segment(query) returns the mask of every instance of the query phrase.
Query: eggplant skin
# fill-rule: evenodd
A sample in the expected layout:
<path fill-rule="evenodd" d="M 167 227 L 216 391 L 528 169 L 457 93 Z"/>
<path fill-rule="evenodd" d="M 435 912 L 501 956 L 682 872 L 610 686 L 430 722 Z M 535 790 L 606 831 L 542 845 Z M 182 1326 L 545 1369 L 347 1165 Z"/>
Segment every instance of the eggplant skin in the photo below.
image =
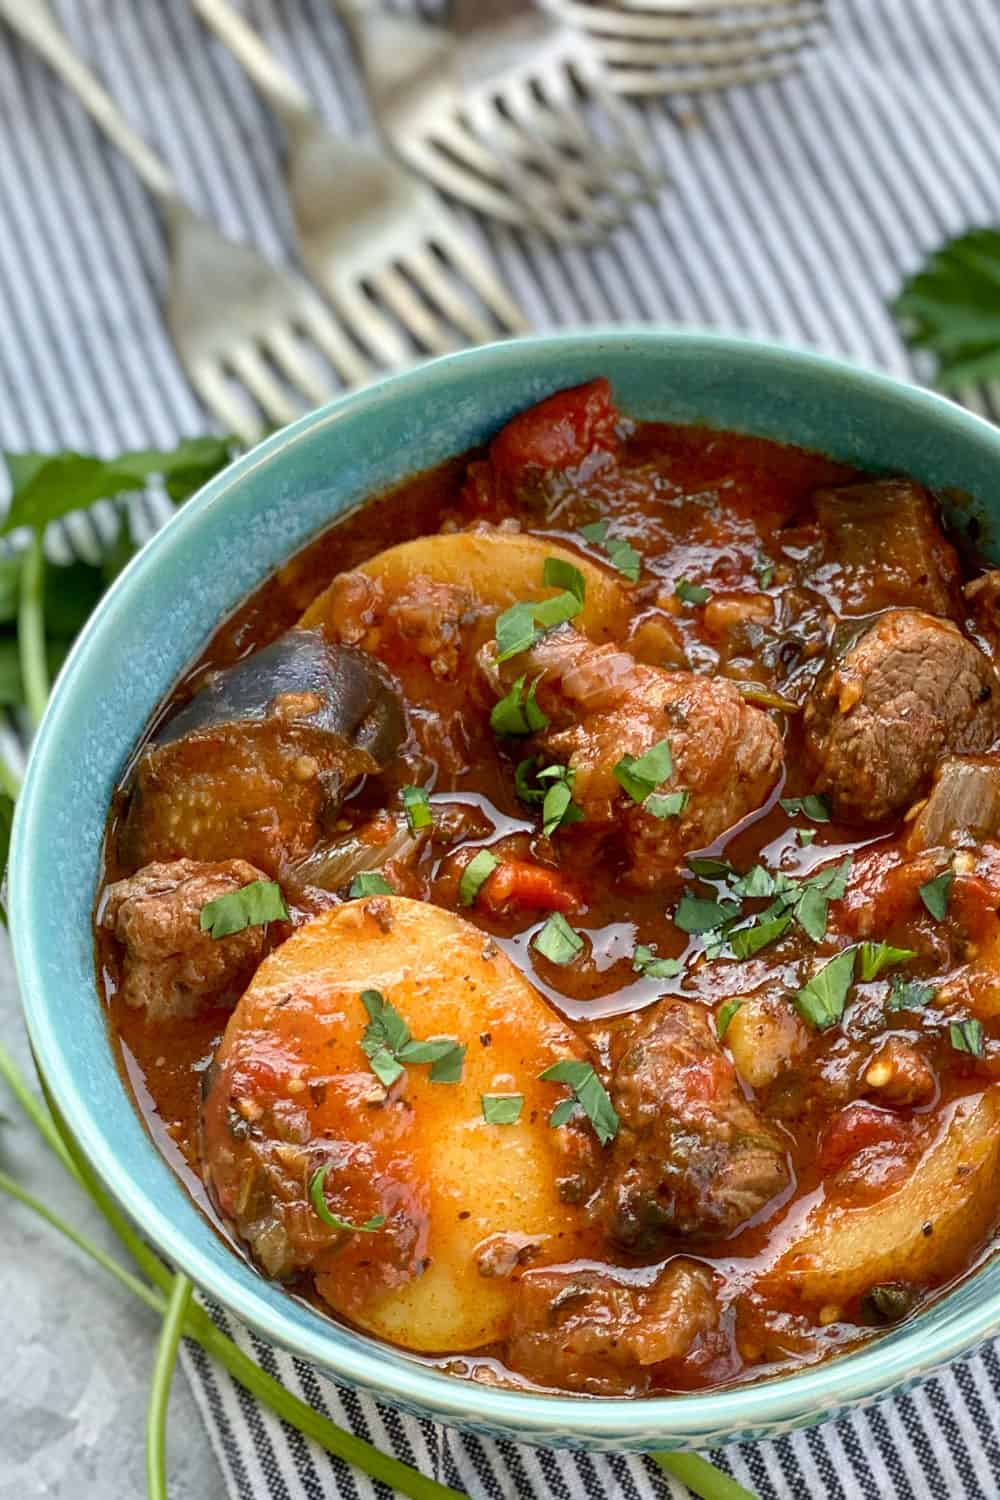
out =
<path fill-rule="evenodd" d="M 362 776 L 379 774 L 391 764 L 408 729 L 402 701 L 385 670 L 358 650 L 332 645 L 313 632 L 296 629 L 232 667 L 219 672 L 161 728 L 139 756 L 128 789 L 128 801 L 117 843 L 123 867 L 132 872 L 152 862 L 246 860 L 274 879 L 309 854 L 337 818 L 345 795 Z"/>
<path fill-rule="evenodd" d="M 227 724 L 263 720 L 273 715 L 275 700 L 284 695 L 316 695 L 320 706 L 307 716 L 310 727 L 337 737 L 367 752 L 381 769 L 392 761 L 407 731 L 401 698 L 384 669 L 372 658 L 350 647 L 333 645 L 315 630 L 292 629 L 269 645 L 216 674 L 156 733 L 153 742 L 159 748 L 191 733 Z"/>

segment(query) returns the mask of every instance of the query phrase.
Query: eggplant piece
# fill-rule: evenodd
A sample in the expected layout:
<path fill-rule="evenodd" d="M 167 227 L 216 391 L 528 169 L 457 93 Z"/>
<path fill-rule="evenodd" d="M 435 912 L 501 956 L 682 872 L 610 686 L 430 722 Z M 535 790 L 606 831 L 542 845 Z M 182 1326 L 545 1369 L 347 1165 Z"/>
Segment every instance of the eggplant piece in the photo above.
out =
<path fill-rule="evenodd" d="M 302 859 L 334 824 L 347 791 L 364 775 L 381 773 L 391 763 L 407 731 L 402 701 L 386 671 L 362 652 L 330 644 L 316 632 L 296 628 L 258 652 L 217 673 L 159 729 L 140 756 L 131 781 L 119 852 L 126 867 L 182 858 L 211 861 L 242 857 L 274 876 L 290 862 Z"/>

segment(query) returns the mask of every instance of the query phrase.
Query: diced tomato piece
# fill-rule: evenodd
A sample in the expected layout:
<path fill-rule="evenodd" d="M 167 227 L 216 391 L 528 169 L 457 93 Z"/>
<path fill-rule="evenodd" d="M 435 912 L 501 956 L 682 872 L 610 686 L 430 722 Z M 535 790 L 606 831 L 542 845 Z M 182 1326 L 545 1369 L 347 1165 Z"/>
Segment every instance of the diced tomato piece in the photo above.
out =
<path fill-rule="evenodd" d="M 890 1150 L 897 1147 L 909 1148 L 914 1140 L 914 1131 L 910 1122 L 891 1112 L 869 1103 L 853 1102 L 833 1115 L 828 1121 L 820 1137 L 817 1163 L 823 1176 L 834 1173 L 869 1147 L 881 1147 Z"/>
<path fill-rule="evenodd" d="M 558 471 L 578 466 L 594 449 L 617 454 L 618 446 L 617 426 L 619 415 L 612 401 L 610 382 L 603 378 L 559 392 L 516 417 L 504 427 L 490 445 L 490 459 L 497 476 L 515 487 L 529 470 Z"/>
<path fill-rule="evenodd" d="M 524 859 L 508 859 L 502 861 L 482 886 L 481 898 L 487 909 L 496 914 L 513 907 L 564 912 L 576 911 L 581 903 L 557 870 Z"/>

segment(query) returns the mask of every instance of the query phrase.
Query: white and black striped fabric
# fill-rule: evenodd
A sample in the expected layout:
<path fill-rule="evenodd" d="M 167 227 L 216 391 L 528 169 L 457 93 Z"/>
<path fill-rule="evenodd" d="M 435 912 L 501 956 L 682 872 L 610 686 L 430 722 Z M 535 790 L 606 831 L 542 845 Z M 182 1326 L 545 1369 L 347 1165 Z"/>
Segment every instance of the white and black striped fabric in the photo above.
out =
<path fill-rule="evenodd" d="M 600 249 L 559 250 L 503 227 L 469 224 L 536 326 L 636 320 L 735 327 L 827 349 L 903 375 L 916 373 L 885 308 L 902 277 L 939 241 L 970 226 L 1000 222 L 1000 5 L 997 0 L 830 0 L 831 39 L 788 79 L 697 101 L 647 105 L 639 114 L 671 185 Z M 7 449 L 74 446 L 106 453 L 171 441 L 206 428 L 157 313 L 166 262 L 161 226 L 141 186 L 44 66 L 0 33 L 0 444 Z M 140 130 L 163 153 L 194 201 L 224 229 L 279 259 L 290 254 L 280 135 L 240 71 L 201 30 L 185 0 L 54 0 L 68 33 Z M 766 1500 L 814 1497 L 846 1500 L 995 1500 L 1000 1493 L 1000 1360 L 992 1344 L 908 1396 L 805 1434 L 716 1454 L 715 1461 Z M 478 1500 L 566 1500 L 681 1495 L 642 1457 L 591 1457 L 491 1443 L 411 1420 L 334 1385 L 240 1329 L 215 1308 L 215 1316 L 264 1367 L 346 1427 Z M 243 1500 L 364 1500 L 384 1490 L 321 1452 L 262 1410 L 196 1349 L 186 1350 L 186 1366 L 233 1496 Z M 356 133 L 367 126 L 363 87 L 331 0 L 245 0 L 247 13 L 316 97 L 333 128 Z M 969 396 L 987 415 L 998 415 L 986 396 Z M 113 518 L 98 513 L 94 525 L 106 534 Z M 84 549 L 94 540 L 78 528 L 73 542 Z"/>

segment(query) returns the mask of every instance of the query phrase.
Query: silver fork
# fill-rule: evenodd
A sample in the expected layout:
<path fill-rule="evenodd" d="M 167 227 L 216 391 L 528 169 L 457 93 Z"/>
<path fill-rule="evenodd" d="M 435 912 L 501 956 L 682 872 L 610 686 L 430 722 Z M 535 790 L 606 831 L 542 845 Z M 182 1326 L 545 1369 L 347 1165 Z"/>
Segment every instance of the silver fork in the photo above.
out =
<path fill-rule="evenodd" d="M 383 316 L 387 309 L 420 348 L 435 354 L 455 346 L 454 329 L 468 342 L 484 342 L 498 335 L 522 331 L 527 326 L 518 308 L 431 189 L 373 146 L 335 138 L 325 127 L 297 82 L 282 68 L 252 28 L 226 0 L 193 0 L 195 10 L 237 57 L 284 126 L 288 137 L 288 188 L 300 255 L 312 279 L 326 292 L 351 335 L 386 364 L 398 365 L 414 358 L 392 320 Z M 463 291 L 472 287 L 478 299 L 474 305 Z"/>
<path fill-rule="evenodd" d="M 256 440 L 266 422 L 282 426 L 306 409 L 288 389 L 292 387 L 310 406 L 329 398 L 334 388 L 328 370 L 315 355 L 318 348 L 345 384 L 363 381 L 371 371 L 340 329 L 331 312 L 302 278 L 270 264 L 248 247 L 228 240 L 184 202 L 168 169 L 133 130 L 91 71 L 78 59 L 44 0 L 0 0 L 0 17 L 40 53 L 80 99 L 111 141 L 123 152 L 161 208 L 168 234 L 171 259 L 164 314 L 181 362 L 199 396 L 221 425 L 248 443 Z"/>
<path fill-rule="evenodd" d="M 655 190 L 660 181 L 645 160 L 645 146 L 627 110 L 605 83 L 597 51 L 583 32 L 538 9 L 530 0 L 455 0 L 452 29 L 383 10 L 377 0 L 338 0 L 356 40 L 372 106 L 384 134 L 401 158 L 441 189 L 480 211 L 510 223 L 537 227 L 560 241 L 590 241 L 620 221 L 632 201 Z M 581 90 L 601 106 L 602 125 L 592 122 L 579 109 Z"/>
<path fill-rule="evenodd" d="M 706 92 L 781 76 L 796 64 L 800 52 L 822 39 L 826 0 L 620 0 L 617 7 L 581 0 L 543 0 L 550 11 L 587 34 L 604 65 L 606 84 L 617 93 L 633 95 Z"/>

